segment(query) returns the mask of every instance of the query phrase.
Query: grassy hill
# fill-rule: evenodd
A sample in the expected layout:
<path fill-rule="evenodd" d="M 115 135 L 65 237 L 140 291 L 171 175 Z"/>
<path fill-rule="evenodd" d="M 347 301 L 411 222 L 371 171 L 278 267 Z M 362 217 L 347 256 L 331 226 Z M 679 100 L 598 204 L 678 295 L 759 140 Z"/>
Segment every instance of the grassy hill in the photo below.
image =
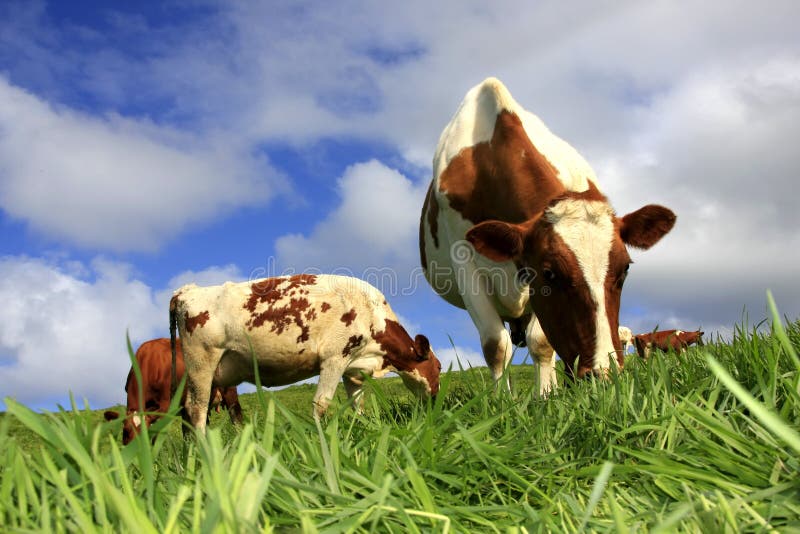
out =
<path fill-rule="evenodd" d="M 543 401 L 536 394 L 536 375 L 532 366 L 512 366 L 513 394 L 495 393 L 486 369 L 448 372 L 436 403 L 424 406 L 412 399 L 397 378 L 370 382 L 365 415 L 357 416 L 341 402 L 318 426 L 310 416 L 313 385 L 241 396 L 248 424 L 240 429 L 232 427 L 225 414 L 214 414 L 207 438 L 183 441 L 178 422 L 166 421 L 153 446 L 141 439 L 124 448 L 119 445 L 120 424 L 102 422 L 102 411 L 74 409 L 51 415 L 38 415 L 10 401 L 0 423 L 0 530 L 182 532 L 245 532 L 288 527 L 310 532 L 376 531 L 381 532 L 603 531 L 670 532 L 800 531 L 800 358 L 800 325 L 794 323 L 767 334 L 738 330 L 732 344 L 717 343 L 679 355 L 659 354 L 646 363 L 629 356 L 624 372 L 607 382 L 581 381 Z"/>

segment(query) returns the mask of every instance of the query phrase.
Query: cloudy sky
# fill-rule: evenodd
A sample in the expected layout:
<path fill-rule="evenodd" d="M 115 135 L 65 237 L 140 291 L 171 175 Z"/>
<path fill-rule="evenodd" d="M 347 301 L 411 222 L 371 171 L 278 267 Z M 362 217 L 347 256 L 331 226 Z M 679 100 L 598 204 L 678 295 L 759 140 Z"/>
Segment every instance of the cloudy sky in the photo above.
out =
<path fill-rule="evenodd" d="M 298 271 L 348 272 L 377 282 L 410 329 L 428 334 L 441 357 L 480 362 L 478 337 L 466 313 L 442 302 L 418 275 L 417 224 L 437 138 L 469 88 L 490 75 L 502 79 L 517 100 L 585 155 L 620 215 L 652 202 L 667 205 L 679 215 L 675 229 L 651 251 L 637 253 L 623 296 L 621 322 L 640 332 L 658 326 L 728 332 L 746 314 L 753 325 L 765 316 L 765 290 L 771 287 L 783 314 L 800 316 L 800 210 L 797 206 L 800 159 L 800 9 L 796 1 L 622 2 L 259 2 L 184 0 L 125 3 L 5 0 L 0 9 L 0 399 L 9 396 L 38 409 L 67 403 L 70 391 L 96 408 L 122 402 L 127 368 L 126 331 L 134 343 L 168 335 L 166 303 L 173 289 L 187 282 L 209 284 Z"/>

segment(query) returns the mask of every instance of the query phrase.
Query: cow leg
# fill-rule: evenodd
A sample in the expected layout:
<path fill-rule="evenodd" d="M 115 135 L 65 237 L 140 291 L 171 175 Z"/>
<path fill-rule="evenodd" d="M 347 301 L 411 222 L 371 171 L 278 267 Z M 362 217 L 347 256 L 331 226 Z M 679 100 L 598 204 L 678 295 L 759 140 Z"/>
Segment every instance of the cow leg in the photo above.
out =
<path fill-rule="evenodd" d="M 237 391 L 235 387 L 224 388 L 222 395 L 223 399 L 222 403 L 227 407 L 231 422 L 235 425 L 242 424 L 243 420 L 242 409 L 239 400 Z"/>
<path fill-rule="evenodd" d="M 474 267 L 468 264 L 463 266 L 464 272 L 457 276 L 460 292 L 466 308 L 479 333 L 483 354 L 497 387 L 500 383 L 506 368 L 511 361 L 513 353 L 513 346 L 510 334 L 489 298 L 488 282 L 484 276 L 479 276 Z M 507 375 L 504 385 L 510 391 L 510 382 Z"/>
<path fill-rule="evenodd" d="M 215 367 L 204 366 L 199 369 L 187 370 L 187 379 L 186 386 L 187 392 L 185 408 L 191 425 L 197 430 L 204 434 L 207 422 L 213 377 Z"/>
<path fill-rule="evenodd" d="M 537 365 L 539 372 L 539 392 L 540 396 L 547 396 L 550 392 L 558 387 L 556 371 L 555 370 L 555 355 L 554 350 L 547 339 L 535 314 L 531 320 L 526 331 L 526 341 L 531 355 Z"/>
<path fill-rule="evenodd" d="M 473 317 L 473 321 L 479 331 L 484 357 L 491 372 L 496 386 L 500 384 L 505 370 L 511 361 L 513 353 L 513 346 L 510 335 L 499 316 L 492 308 L 490 317 L 484 316 L 479 318 Z M 503 385 L 510 391 L 511 386 L 507 375 Z"/>
<path fill-rule="evenodd" d="M 322 362 L 317 389 L 313 399 L 314 411 L 314 416 L 316 420 L 325 413 L 330 403 L 334 396 L 339 381 L 342 377 L 346 368 L 347 360 L 338 356 L 334 356 L 326 359 Z"/>
<path fill-rule="evenodd" d="M 357 414 L 362 414 L 364 401 L 363 398 L 363 382 L 360 376 L 346 375 L 342 377 L 345 390 Z"/>

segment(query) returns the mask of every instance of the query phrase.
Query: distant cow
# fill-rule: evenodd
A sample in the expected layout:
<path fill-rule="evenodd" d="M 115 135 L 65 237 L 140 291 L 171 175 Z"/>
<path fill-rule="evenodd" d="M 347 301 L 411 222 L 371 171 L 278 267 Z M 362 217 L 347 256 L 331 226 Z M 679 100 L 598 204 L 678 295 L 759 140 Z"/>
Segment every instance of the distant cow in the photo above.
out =
<path fill-rule="evenodd" d="M 694 331 L 688 332 L 675 329 L 635 335 L 634 342 L 638 355 L 644 359 L 648 359 L 652 350 L 654 349 L 666 352 L 671 350 L 677 353 L 683 352 L 689 345 L 694 344 L 703 345 L 702 336 L 705 333 L 701 331 Z"/>
<path fill-rule="evenodd" d="M 126 381 L 127 405 L 126 416 L 123 424 L 122 437 L 123 444 L 128 444 L 140 432 L 143 419 L 148 428 L 161 417 L 152 413 L 143 416 L 140 411 L 142 406 L 145 412 L 167 413 L 172 396 L 170 392 L 171 372 L 171 358 L 170 339 L 160 338 L 144 342 L 138 349 L 135 356 L 142 375 L 144 401 L 139 403 L 139 389 L 133 367 L 129 373 Z M 226 389 L 215 388 L 211 403 L 219 410 L 220 405 L 228 408 L 231 421 L 235 423 L 242 423 L 242 412 L 235 386 Z M 178 380 L 182 378 L 184 371 L 184 362 L 180 339 L 176 339 L 176 368 Z M 103 414 L 106 420 L 118 419 L 119 415 L 116 411 L 108 410 Z M 187 396 L 184 389 L 181 405 Z"/>
<path fill-rule="evenodd" d="M 631 329 L 627 327 L 623 326 L 619 326 L 618 329 L 619 339 L 622 346 L 623 354 L 627 354 L 629 347 L 633 347 L 633 335 Z"/>
<path fill-rule="evenodd" d="M 618 335 L 618 318 L 622 287 L 631 261 L 626 246 L 649 249 L 674 227 L 675 213 L 660 205 L 649 205 L 619 218 L 600 189 L 592 168 L 574 148 L 548 130 L 541 120 L 520 106 L 500 81 L 490 77 L 470 90 L 440 137 L 433 163 L 433 179 L 422 209 L 419 234 L 421 263 L 430 286 L 449 303 L 467 310 L 478 330 L 485 358 L 495 380 L 499 381 L 512 356 L 512 341 L 527 347 L 540 369 L 540 394 L 557 386 L 554 350 L 563 359 L 568 375 L 606 374 L 614 354 L 620 367 L 623 363 L 622 347 Z M 512 334 L 505 329 L 504 322 L 511 323 Z M 524 316 L 527 324 L 518 324 Z"/>
<path fill-rule="evenodd" d="M 204 430 L 205 414 L 212 385 L 227 387 L 246 381 L 255 383 L 254 357 L 257 363 L 261 383 L 267 386 L 287 385 L 316 375 L 320 377 L 314 399 L 314 413 L 317 417 L 326 410 L 341 377 L 349 397 L 356 403 L 361 402 L 362 374 L 379 377 L 393 370 L 399 374 L 408 388 L 421 397 L 436 395 L 439 388 L 440 365 L 425 335 L 411 337 L 401 324 L 381 293 L 369 284 L 355 278 L 329 275 L 297 275 L 210 287 L 184 286 L 175 292 L 170 304 L 170 327 L 172 335 L 178 330 L 182 339 L 187 376 L 186 412 L 194 428 Z"/>

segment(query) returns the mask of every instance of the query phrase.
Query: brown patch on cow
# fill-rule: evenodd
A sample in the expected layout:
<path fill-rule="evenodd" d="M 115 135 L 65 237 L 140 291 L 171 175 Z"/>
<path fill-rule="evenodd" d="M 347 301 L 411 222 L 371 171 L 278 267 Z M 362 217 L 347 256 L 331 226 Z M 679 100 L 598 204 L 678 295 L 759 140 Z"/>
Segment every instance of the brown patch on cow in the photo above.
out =
<path fill-rule="evenodd" d="M 385 329 L 381 332 L 372 331 L 372 337 L 379 343 L 381 348 L 384 353 L 384 367 L 392 366 L 399 371 L 407 371 L 413 369 L 416 363 L 423 360 L 424 356 L 422 357 L 416 353 L 414 341 L 403 327 L 397 322 L 390 319 L 386 319 L 385 324 Z"/>
<path fill-rule="evenodd" d="M 301 274 L 288 277 L 282 277 L 263 280 L 251 285 L 251 293 L 243 307 L 251 313 L 251 317 L 247 324 L 249 329 L 260 327 L 269 322 L 272 326 L 270 331 L 280 335 L 292 324 L 298 326 L 301 331 L 297 338 L 298 343 L 308 341 L 310 333 L 310 327 L 305 323 L 316 319 L 316 312 L 306 297 L 294 295 L 309 295 L 309 290 L 303 286 L 312 285 L 316 282 L 316 275 Z M 277 302 L 286 296 L 290 297 L 288 303 L 278 307 Z M 255 311 L 259 304 L 266 304 L 266 309 L 259 312 Z"/>
<path fill-rule="evenodd" d="M 323 302 L 321 306 L 320 311 L 323 313 L 329 310 L 332 306 L 327 302 Z"/>
<path fill-rule="evenodd" d="M 287 305 L 279 307 L 272 306 L 260 313 L 254 313 L 247 325 L 251 329 L 259 327 L 268 322 L 272 324 L 270 331 L 280 335 L 290 326 L 293 324 L 300 328 L 301 332 L 296 339 L 297 344 L 309 340 L 310 328 L 303 320 L 303 313 L 309 308 L 310 304 L 306 298 L 292 298 Z"/>
<path fill-rule="evenodd" d="M 285 279 L 281 278 L 271 278 L 251 284 L 251 292 L 250 296 L 243 307 L 252 313 L 251 314 L 255 312 L 256 307 L 260 303 L 272 304 L 282 297 L 283 293 L 277 289 L 279 285 L 283 283 Z"/>
<path fill-rule="evenodd" d="M 345 326 L 350 326 L 357 316 L 355 308 L 354 308 L 347 312 L 341 316 L 340 320 L 345 323 Z"/>
<path fill-rule="evenodd" d="M 342 351 L 342 356 L 346 358 L 350 356 L 351 352 L 362 344 L 364 340 L 364 335 L 353 335 L 349 337 L 347 344 L 344 347 Z"/>
<path fill-rule="evenodd" d="M 565 191 L 555 167 L 531 143 L 518 116 L 503 110 L 497 117 L 492 140 L 462 150 L 448 165 L 439 177 L 438 187 L 447 197 L 450 207 L 475 224 L 487 220 L 494 219 L 515 223 L 520 223 L 530 219 L 544 210 L 551 200 Z"/>
<path fill-rule="evenodd" d="M 258 303 L 265 303 L 270 305 L 279 300 L 289 292 L 306 285 L 313 285 L 316 281 L 316 275 L 301 274 L 288 277 L 282 277 L 270 278 L 251 284 L 251 293 L 247 301 L 243 307 L 252 313 L 254 313 Z M 308 295 L 308 290 L 304 288 L 299 291 L 303 295 Z M 285 287 L 278 288 L 285 283 Z"/>
<path fill-rule="evenodd" d="M 185 322 L 185 328 L 187 333 L 191 334 L 198 326 L 201 327 L 210 319 L 210 315 L 208 311 L 204 311 L 195 316 L 191 317 L 188 316 L 188 312 L 185 312 L 184 316 Z"/>
<path fill-rule="evenodd" d="M 310 307 L 306 313 L 305 316 L 306 321 L 314 321 L 317 317 L 317 313 L 315 308 L 311 307 Z"/>

